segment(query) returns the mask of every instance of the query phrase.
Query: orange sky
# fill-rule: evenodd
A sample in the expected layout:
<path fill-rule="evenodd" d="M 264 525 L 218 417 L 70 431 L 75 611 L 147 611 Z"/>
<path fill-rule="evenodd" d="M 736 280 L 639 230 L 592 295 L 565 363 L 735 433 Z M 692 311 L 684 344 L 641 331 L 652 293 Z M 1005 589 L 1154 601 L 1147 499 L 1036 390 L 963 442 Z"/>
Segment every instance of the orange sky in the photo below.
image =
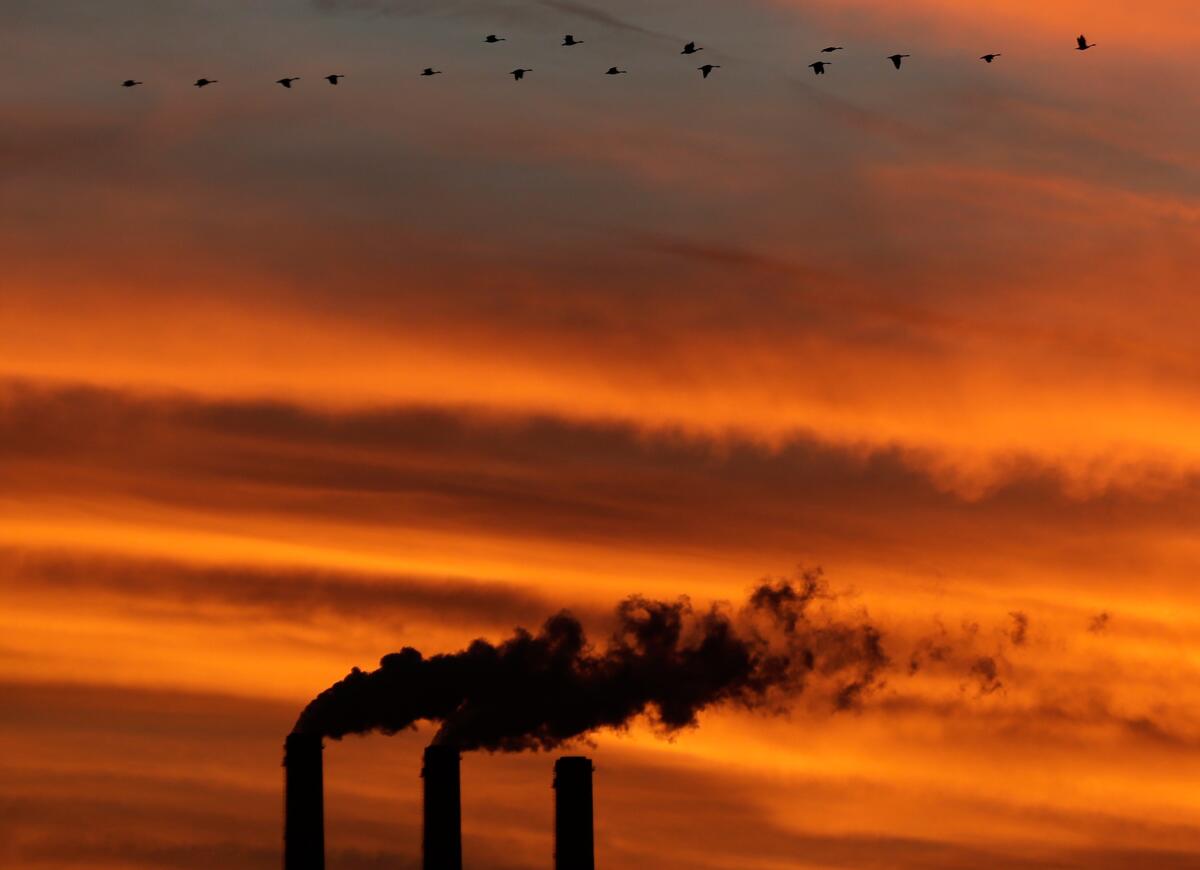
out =
<path fill-rule="evenodd" d="M 625 594 L 736 601 L 760 578 L 822 567 L 843 611 L 870 614 L 897 664 L 857 710 L 832 715 L 815 695 L 778 718 L 717 709 L 669 742 L 645 723 L 594 738 L 598 866 L 614 868 L 1200 868 L 1200 595 L 1200 367 L 1195 352 L 1200 264 L 1200 22 L 1185 2 L 813 2 L 610 4 L 530 0 L 485 6 L 400 0 L 52 4 L 16 1 L 0 15 L 0 686 L 0 866 L 18 868 L 251 868 L 279 866 L 281 740 L 306 700 L 344 674 L 406 644 L 446 652 L 570 607 L 598 637 Z M 325 752 L 330 869 L 416 866 L 421 732 L 344 741 Z M 551 757 L 474 754 L 464 760 L 464 835 L 468 867 L 504 870 L 551 865 Z M 955 653 L 910 675 L 908 654 L 932 637 Z M 677 48 L 690 38 L 721 68 L 703 82 Z M 829 43 L 847 46 L 821 80 L 804 68 Z M 983 657 L 998 668 L 991 684 L 971 669 Z M 535 69 L 519 86 L 503 75 L 517 64 Z M 270 84 L 283 74 L 303 76 L 291 93 Z M 509 35 L 500 48 L 478 44 L 488 31 Z M 1098 48 L 1071 51 L 1081 29 Z M 911 53 L 899 74 L 882 58 Z"/>

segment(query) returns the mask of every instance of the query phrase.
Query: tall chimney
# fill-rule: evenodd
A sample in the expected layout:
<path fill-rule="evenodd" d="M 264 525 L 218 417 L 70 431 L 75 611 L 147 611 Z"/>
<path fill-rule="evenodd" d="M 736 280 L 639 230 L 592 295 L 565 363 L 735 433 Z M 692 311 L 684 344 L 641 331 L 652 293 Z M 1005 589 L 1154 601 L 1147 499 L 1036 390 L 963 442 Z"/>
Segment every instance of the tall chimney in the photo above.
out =
<path fill-rule="evenodd" d="M 460 767 L 460 753 L 456 746 L 432 745 L 425 748 L 422 775 L 424 781 L 423 870 L 462 870 Z"/>
<path fill-rule="evenodd" d="M 594 870 L 594 845 L 592 776 L 594 768 L 591 759 L 583 756 L 564 756 L 557 760 L 554 767 L 555 811 L 555 870 Z"/>
<path fill-rule="evenodd" d="M 323 803 L 323 773 L 322 740 L 319 735 L 292 733 L 286 738 L 284 750 L 285 785 L 284 828 L 284 870 L 324 870 L 325 863 Z"/>

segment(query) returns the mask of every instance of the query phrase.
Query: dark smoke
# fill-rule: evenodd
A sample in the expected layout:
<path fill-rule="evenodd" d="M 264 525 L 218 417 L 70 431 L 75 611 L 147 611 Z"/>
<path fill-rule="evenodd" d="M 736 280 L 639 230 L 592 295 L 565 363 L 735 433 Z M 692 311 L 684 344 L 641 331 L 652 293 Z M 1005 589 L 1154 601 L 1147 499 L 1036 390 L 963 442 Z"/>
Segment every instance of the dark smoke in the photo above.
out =
<path fill-rule="evenodd" d="M 1004 687 L 999 675 L 999 666 L 995 657 L 989 656 L 981 656 L 972 664 L 971 675 L 977 679 L 980 695 L 991 695 Z"/>
<path fill-rule="evenodd" d="M 1023 646 L 1027 639 L 1029 624 L 1029 619 L 1027 615 L 1020 611 L 1013 611 L 1008 614 L 1013 623 L 1011 630 L 1009 634 L 1009 638 L 1014 646 Z"/>
<path fill-rule="evenodd" d="M 442 723 L 434 742 L 452 743 L 465 750 L 513 751 L 551 748 L 601 728 L 621 728 L 643 714 L 667 734 L 696 724 L 699 712 L 719 703 L 776 712 L 815 682 L 828 690 L 835 709 L 853 708 L 864 694 L 877 687 L 888 661 L 879 631 L 864 617 L 843 620 L 826 606 L 831 599 L 817 573 L 792 581 L 774 581 L 759 586 L 739 611 L 720 606 L 697 611 L 686 598 L 669 603 L 636 596 L 624 600 L 616 610 L 617 627 L 602 648 L 590 644 L 579 621 L 566 611 L 550 618 L 536 635 L 521 628 L 499 646 L 479 639 L 460 652 L 426 657 L 411 647 L 384 657 L 376 671 L 355 670 L 316 698 L 299 717 L 295 730 L 336 738 L 353 733 L 401 731 L 422 720 Z"/>

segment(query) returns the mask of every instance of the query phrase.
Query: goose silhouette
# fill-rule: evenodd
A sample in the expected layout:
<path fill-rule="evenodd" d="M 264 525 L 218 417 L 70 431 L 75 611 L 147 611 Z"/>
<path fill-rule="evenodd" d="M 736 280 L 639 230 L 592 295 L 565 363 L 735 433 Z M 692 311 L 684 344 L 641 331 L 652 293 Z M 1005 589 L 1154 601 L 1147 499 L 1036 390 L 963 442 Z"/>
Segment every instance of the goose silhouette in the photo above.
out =
<path fill-rule="evenodd" d="M 827 61 L 818 61 L 809 64 L 808 66 L 813 69 L 815 75 L 825 75 L 825 66 L 831 65 L 831 62 Z"/>
<path fill-rule="evenodd" d="M 122 87 L 129 88 L 141 85 L 144 82 L 136 80 L 128 79 L 122 82 Z"/>
<path fill-rule="evenodd" d="M 332 74 L 325 76 L 325 80 L 332 85 L 337 85 L 340 79 L 346 77 L 342 74 Z"/>
<path fill-rule="evenodd" d="M 288 89 L 291 89 L 293 81 L 299 80 L 300 77 L 286 77 L 276 81 L 278 82 L 275 83 L 279 84 Z"/>
<path fill-rule="evenodd" d="M 693 54 L 704 49 L 701 47 L 697 47 L 695 42 L 687 42 L 680 53 L 685 55 L 689 54 Z"/>
<path fill-rule="evenodd" d="M 608 69 L 605 74 L 610 75 L 627 74 L 627 70 L 620 69 L 614 66 Z"/>
<path fill-rule="evenodd" d="M 208 86 L 212 84 L 218 83 L 217 80 L 210 80 L 206 78 L 201 78 L 195 81 L 194 86 L 198 88 L 202 88 Z"/>
<path fill-rule="evenodd" d="M 1085 36 L 1081 34 L 1077 38 L 1076 50 L 1083 51 L 1087 50 L 1092 47 L 1095 47 L 1095 44 L 1089 44 Z"/>
<path fill-rule="evenodd" d="M 510 73 L 516 81 L 521 81 L 524 77 L 524 73 L 532 71 L 532 69 L 521 68 L 517 68 Z"/>
<path fill-rule="evenodd" d="M 997 58 L 1003 56 L 998 53 L 989 53 L 984 55 L 979 58 L 989 64 L 990 64 Z"/>
<path fill-rule="evenodd" d="M 911 56 L 907 54 L 893 54 L 887 58 L 891 60 L 897 70 L 901 68 L 903 59 Z"/>
<path fill-rule="evenodd" d="M 720 65 L 706 64 L 697 68 L 701 72 L 703 78 L 707 78 L 714 69 L 720 68 Z"/>

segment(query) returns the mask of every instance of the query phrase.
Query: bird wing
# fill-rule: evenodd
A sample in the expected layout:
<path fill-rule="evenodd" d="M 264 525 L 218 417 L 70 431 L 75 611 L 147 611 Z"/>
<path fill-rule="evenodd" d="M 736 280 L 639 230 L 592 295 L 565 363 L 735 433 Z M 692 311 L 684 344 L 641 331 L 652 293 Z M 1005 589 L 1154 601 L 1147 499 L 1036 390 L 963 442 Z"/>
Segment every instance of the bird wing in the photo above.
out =
<path fill-rule="evenodd" d="M 1080 34 L 1077 39 L 1077 43 L 1079 47 L 1083 48 L 1087 46 L 1087 41 L 1085 35 Z"/>

